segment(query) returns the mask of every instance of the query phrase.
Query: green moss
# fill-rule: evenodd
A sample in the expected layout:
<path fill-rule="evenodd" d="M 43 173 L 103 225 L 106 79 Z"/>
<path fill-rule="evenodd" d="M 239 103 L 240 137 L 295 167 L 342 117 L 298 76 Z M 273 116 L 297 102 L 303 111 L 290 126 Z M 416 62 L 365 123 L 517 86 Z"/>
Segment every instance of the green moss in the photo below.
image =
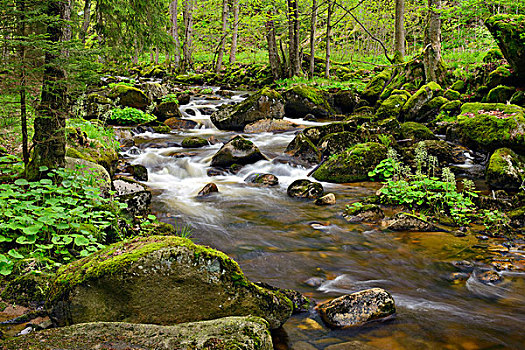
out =
<path fill-rule="evenodd" d="M 452 100 L 454 101 L 450 101 L 445 104 L 441 106 L 440 110 L 443 111 L 459 111 L 460 108 L 462 104 L 463 103 L 459 100 Z"/>
<path fill-rule="evenodd" d="M 152 129 L 157 133 L 170 133 L 171 129 L 169 126 L 165 125 L 161 125 L 157 126 L 153 126 Z"/>
<path fill-rule="evenodd" d="M 417 90 L 417 86 L 413 83 L 409 82 L 404 84 L 403 84 L 401 88 L 403 90 L 409 91 L 413 91 Z"/>
<path fill-rule="evenodd" d="M 387 82 L 391 79 L 392 71 L 387 69 L 381 72 L 372 78 L 365 88 L 362 94 L 362 98 L 372 104 L 375 103 L 383 91 Z"/>
<path fill-rule="evenodd" d="M 460 80 L 459 80 L 455 82 L 454 82 L 450 88 L 452 90 L 458 91 L 460 92 L 464 92 L 466 89 L 466 85 L 464 81 Z"/>
<path fill-rule="evenodd" d="M 374 204 L 364 204 L 361 206 L 347 206 L 345 210 L 345 215 L 350 216 L 354 216 L 367 211 L 371 210 L 375 210 L 379 208 L 379 206 Z"/>
<path fill-rule="evenodd" d="M 490 158 L 486 173 L 486 178 L 491 187 L 496 189 L 517 190 L 521 184 L 525 179 L 525 162 L 522 156 L 520 157 L 510 149 L 506 148 L 500 148 L 494 152 Z"/>
<path fill-rule="evenodd" d="M 413 122 L 406 122 L 401 124 L 400 136 L 405 139 L 413 139 L 414 141 L 433 140 L 437 139 L 435 135 L 424 125 L 419 123 Z"/>
<path fill-rule="evenodd" d="M 511 104 L 517 105 L 520 106 L 525 107 L 525 91 L 516 91 L 511 98 L 509 102 Z"/>
<path fill-rule="evenodd" d="M 208 145 L 208 141 L 205 139 L 200 137 L 194 136 L 191 136 L 184 138 L 182 142 L 182 147 L 187 148 L 198 148 L 203 147 Z M 240 144 L 242 143 L 240 142 L 236 142 Z M 251 147 L 247 148 L 250 149 Z"/>
<path fill-rule="evenodd" d="M 397 117 L 407 101 L 409 96 L 403 93 L 396 94 L 392 93 L 392 94 L 389 98 L 382 102 L 378 109 L 375 116 L 379 119 L 386 119 L 392 117 Z"/>
<path fill-rule="evenodd" d="M 419 89 L 415 94 L 411 96 L 403 107 L 401 113 L 403 113 L 408 120 L 418 119 L 418 114 L 429 101 L 436 97 L 441 96 L 443 91 L 440 85 L 434 82 L 430 82 Z"/>
<path fill-rule="evenodd" d="M 118 161 L 118 156 L 117 152 L 113 149 L 109 148 L 105 148 L 100 142 L 96 141 L 92 141 L 91 144 L 86 147 L 78 147 L 80 146 L 66 148 L 66 156 L 68 157 L 81 159 L 96 163 L 102 166 L 107 170 L 110 175 L 114 173 L 116 164 Z"/>
<path fill-rule="evenodd" d="M 492 88 L 506 83 L 512 75 L 512 74 L 507 64 L 503 66 L 500 66 L 490 73 L 488 77 L 486 82 L 486 86 L 488 86 L 488 88 Z"/>
<path fill-rule="evenodd" d="M 447 89 L 449 90 L 446 90 L 443 96 L 447 99 L 450 100 L 459 100 L 461 95 L 460 92 L 457 91 L 452 89 Z"/>
<path fill-rule="evenodd" d="M 240 136 L 236 136 L 235 138 L 230 141 L 231 143 L 236 149 L 244 151 L 248 151 L 252 149 L 254 146 L 253 142 L 250 141 Z"/>
<path fill-rule="evenodd" d="M 299 96 L 303 97 L 307 99 L 316 105 L 321 106 L 328 107 L 328 104 L 321 91 L 313 87 L 304 84 L 302 85 L 297 85 L 289 89 Z"/>
<path fill-rule="evenodd" d="M 494 103 L 504 103 L 510 100 L 512 96 L 516 91 L 516 88 L 500 85 L 498 85 L 498 86 L 490 90 L 486 97 L 486 101 L 483 102 Z"/>
<path fill-rule="evenodd" d="M 488 51 L 483 58 L 483 62 L 486 63 L 496 62 L 502 59 L 503 59 L 503 55 L 500 49 L 492 49 Z"/>
<path fill-rule="evenodd" d="M 438 96 L 429 101 L 426 106 L 427 106 L 428 109 L 433 110 L 438 110 L 444 105 L 450 101 L 444 97 L 440 96 Z"/>

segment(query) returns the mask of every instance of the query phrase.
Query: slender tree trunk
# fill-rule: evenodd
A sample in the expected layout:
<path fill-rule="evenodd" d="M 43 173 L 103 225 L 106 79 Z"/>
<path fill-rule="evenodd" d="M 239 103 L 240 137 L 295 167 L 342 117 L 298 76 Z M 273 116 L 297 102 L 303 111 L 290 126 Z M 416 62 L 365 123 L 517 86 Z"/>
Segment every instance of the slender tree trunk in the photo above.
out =
<path fill-rule="evenodd" d="M 272 73 L 274 80 L 281 79 L 281 64 L 278 52 L 277 44 L 275 34 L 275 27 L 273 19 L 271 19 L 271 14 L 269 14 L 269 18 L 265 24 L 268 47 L 269 61 Z"/>
<path fill-rule="evenodd" d="M 394 58 L 395 62 L 400 63 L 404 62 L 405 50 L 405 33 L 404 22 L 405 4 L 405 0 L 396 0 L 395 17 L 395 51 Z"/>
<path fill-rule="evenodd" d="M 27 95 L 26 86 L 26 50 L 25 45 L 21 45 L 19 48 L 20 66 L 21 64 L 20 75 L 20 112 L 21 118 L 22 140 L 22 146 L 24 167 L 27 169 L 29 162 L 28 137 L 27 124 L 27 108 L 26 93 Z M 20 37 L 25 37 L 26 35 L 25 15 L 26 7 L 25 0 L 18 0 L 18 7 L 20 12 L 19 33 Z"/>
<path fill-rule="evenodd" d="M 326 54 L 325 61 L 326 59 L 325 66 L 325 77 L 328 78 L 330 77 L 330 43 L 331 31 L 332 27 L 331 22 L 332 17 L 333 7 L 334 6 L 332 0 L 328 0 L 327 26 L 326 27 Z"/>
<path fill-rule="evenodd" d="M 310 42 L 310 58 L 309 67 L 310 79 L 313 79 L 314 75 L 315 63 L 315 37 L 316 33 L 317 11 L 317 0 L 312 0 L 312 10 L 311 19 Z"/>
<path fill-rule="evenodd" d="M 222 15 L 222 23 L 221 40 L 217 56 L 217 60 L 215 68 L 216 73 L 219 73 L 222 68 L 223 59 L 225 48 L 226 40 L 226 36 L 228 20 L 228 0 L 223 0 Z"/>
<path fill-rule="evenodd" d="M 300 75 L 301 71 L 301 67 L 299 45 L 299 18 L 298 5 L 297 0 L 288 0 L 288 20 L 289 42 L 289 61 L 290 65 L 289 70 L 290 76 Z"/>
<path fill-rule="evenodd" d="M 230 52 L 229 63 L 232 64 L 236 61 L 237 43 L 238 38 L 239 16 L 239 0 L 233 0 L 233 21 L 232 40 Z"/>
<path fill-rule="evenodd" d="M 192 45 L 193 27 L 193 20 L 194 0 L 183 0 L 184 6 L 184 10 L 183 15 L 185 30 L 184 35 L 183 58 L 183 65 L 185 70 L 193 67 L 193 62 L 192 53 L 193 49 Z"/>
<path fill-rule="evenodd" d="M 28 177 L 37 179 L 40 175 L 40 167 L 44 166 L 50 169 L 65 167 L 65 130 L 67 110 L 66 83 L 66 74 L 61 64 L 57 61 L 60 55 L 65 55 L 64 50 L 60 53 L 49 51 L 45 53 L 45 66 L 41 96 L 41 102 L 37 111 L 37 117 L 34 122 L 34 148 L 33 157 L 29 165 Z M 62 22 L 55 22 L 48 25 L 47 31 L 50 41 L 57 43 L 61 41 L 67 41 L 71 39 L 71 29 Z M 50 3 L 47 11 L 49 15 L 68 21 L 71 13 L 71 0 L 63 0 Z"/>
<path fill-rule="evenodd" d="M 178 24 L 177 17 L 178 9 L 177 11 L 178 4 L 178 0 L 173 0 L 170 4 L 170 9 L 171 31 L 171 35 L 173 38 L 175 43 L 175 47 L 173 60 L 176 69 L 180 68 L 180 63 L 181 59 L 180 54 L 180 47 L 181 49 L 180 42 L 178 32 Z"/>
<path fill-rule="evenodd" d="M 159 49 L 157 46 L 155 49 L 155 64 L 158 65 L 159 63 Z"/>
<path fill-rule="evenodd" d="M 441 0 L 428 0 L 429 11 L 428 14 L 428 21 L 425 33 L 424 69 L 425 69 L 426 82 L 434 81 L 440 83 L 444 82 L 445 74 L 445 70 L 441 52 L 441 20 L 439 11 L 441 10 Z"/>
<path fill-rule="evenodd" d="M 91 0 L 85 0 L 84 10 L 83 17 L 83 23 L 82 28 L 80 32 L 80 38 L 83 44 L 84 43 L 85 43 L 88 30 L 90 24 L 91 16 Z"/>

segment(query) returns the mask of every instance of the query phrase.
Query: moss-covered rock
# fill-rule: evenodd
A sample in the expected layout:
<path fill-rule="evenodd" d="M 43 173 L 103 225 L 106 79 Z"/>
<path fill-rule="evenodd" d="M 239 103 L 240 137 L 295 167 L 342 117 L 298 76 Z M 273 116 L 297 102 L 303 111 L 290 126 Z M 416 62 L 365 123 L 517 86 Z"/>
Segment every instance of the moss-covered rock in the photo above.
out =
<path fill-rule="evenodd" d="M 84 147 L 77 145 L 73 147 L 66 147 L 66 156 L 68 157 L 82 159 L 86 161 L 91 162 L 98 164 L 102 166 L 107 170 L 110 175 L 114 175 L 118 161 L 118 153 L 113 149 L 104 147 L 99 141 L 93 141 L 89 144 Z"/>
<path fill-rule="evenodd" d="M 374 142 L 355 144 L 344 152 L 332 156 L 319 167 L 312 175 L 316 180 L 329 182 L 342 183 L 361 181 L 368 179 L 368 172 L 374 169 L 380 161 L 386 158 L 387 149 L 384 145 Z"/>
<path fill-rule="evenodd" d="M 460 92 L 452 89 L 447 89 L 444 93 L 443 97 L 444 97 L 449 100 L 459 100 L 461 96 Z"/>
<path fill-rule="evenodd" d="M 344 211 L 343 216 L 348 222 L 353 223 L 363 222 L 374 223 L 379 223 L 385 216 L 383 211 L 378 205 L 374 204 L 362 204 L 360 205 L 347 205 Z"/>
<path fill-rule="evenodd" d="M 505 103 L 510 100 L 512 96 L 516 91 L 515 87 L 511 87 L 500 85 L 489 91 L 484 102 L 493 103 Z"/>
<path fill-rule="evenodd" d="M 352 146 L 360 142 L 361 142 L 361 137 L 354 132 L 343 131 L 343 132 L 329 134 L 322 138 L 317 146 L 322 150 L 323 155 L 331 155 L 335 154 L 340 153 Z"/>
<path fill-rule="evenodd" d="M 148 67 L 144 68 L 140 73 L 141 76 L 147 78 L 162 78 L 167 75 L 167 70 L 165 67 L 158 65 L 154 65 L 156 66 Z"/>
<path fill-rule="evenodd" d="M 281 95 L 275 91 L 268 88 L 264 88 L 237 105 L 233 106 L 228 106 L 216 112 L 211 115 L 211 120 L 216 127 L 222 130 L 231 130 L 242 131 L 245 126 L 256 121 L 268 118 L 275 119 L 282 119 L 284 116 L 284 101 Z"/>
<path fill-rule="evenodd" d="M 109 96 L 114 98 L 118 98 L 118 104 L 123 107 L 130 107 L 144 110 L 152 102 L 143 91 L 137 88 L 126 85 L 121 84 L 117 84 L 111 91 Z"/>
<path fill-rule="evenodd" d="M 287 195 L 292 198 L 313 199 L 317 199 L 323 196 L 324 192 L 323 186 L 320 183 L 311 181 L 306 179 L 299 179 L 292 182 L 287 189 Z"/>
<path fill-rule="evenodd" d="M 190 240 L 179 237 L 159 236 L 144 237 L 117 243 L 86 258 L 74 262 L 59 270 L 56 278 L 53 282 L 46 305 L 54 322 L 59 325 L 63 325 L 97 321 L 118 321 L 169 325 L 186 322 L 215 319 L 220 317 L 253 315 L 265 318 L 273 329 L 282 325 L 292 313 L 292 302 L 278 292 L 264 289 L 255 285 L 246 279 L 236 262 L 224 254 L 210 248 L 193 244 Z"/>
<path fill-rule="evenodd" d="M 512 96 L 510 100 L 509 101 L 510 104 L 519 105 L 517 106 L 525 107 L 525 91 L 516 91 Z"/>
<path fill-rule="evenodd" d="M 207 140 L 203 138 L 196 136 L 189 136 L 185 138 L 184 138 L 181 144 L 183 148 L 198 148 L 206 146 L 209 144 Z"/>
<path fill-rule="evenodd" d="M 166 350 L 219 350 L 232 349 L 255 350 L 272 350 L 273 346 L 267 322 L 260 318 L 252 316 L 246 317 L 229 317 L 209 321 L 195 322 L 166 326 L 112 322 L 98 322 L 82 324 L 34 333 L 6 341 L 2 344 L 4 350 L 53 350 L 57 349 L 68 350 L 117 349 Z"/>
<path fill-rule="evenodd" d="M 84 118 L 89 120 L 90 119 L 101 119 L 111 111 L 113 107 L 112 101 L 105 96 L 99 93 L 90 93 L 86 98 L 84 106 Z"/>
<path fill-rule="evenodd" d="M 502 53 L 501 50 L 497 49 L 492 49 L 488 51 L 483 58 L 483 62 L 486 63 L 492 63 L 497 62 L 503 59 L 504 58 Z"/>
<path fill-rule="evenodd" d="M 316 145 L 318 145 L 321 139 L 330 134 L 335 133 L 346 131 L 356 131 L 356 127 L 355 123 L 351 121 L 345 122 L 338 122 L 322 125 L 308 127 L 303 130 L 302 133 L 304 135 L 309 139 Z"/>
<path fill-rule="evenodd" d="M 525 179 L 525 158 L 522 156 L 518 156 L 513 150 L 506 148 L 502 148 L 495 151 L 490 158 L 486 171 L 486 179 L 491 188 L 496 189 L 510 190 L 515 191 L 519 189 Z"/>
<path fill-rule="evenodd" d="M 395 117 L 397 118 L 406 102 L 407 102 L 409 97 L 405 94 L 396 94 L 392 93 L 386 100 L 381 103 L 375 115 L 379 119 L 386 119 L 391 117 Z"/>
<path fill-rule="evenodd" d="M 450 88 L 452 90 L 453 90 L 457 91 L 461 93 L 466 91 L 466 85 L 464 81 L 462 80 L 458 80 L 452 84 Z"/>
<path fill-rule="evenodd" d="M 426 140 L 421 142 L 422 146 L 426 149 L 427 154 L 434 156 L 438 159 L 439 165 L 444 166 L 453 163 L 461 163 L 464 159 L 463 152 L 460 150 L 454 147 L 445 141 L 439 140 Z M 410 146 L 409 158 L 412 160 L 415 154 L 415 150 L 419 144 Z"/>
<path fill-rule="evenodd" d="M 437 101 L 432 99 L 442 95 L 443 91 L 440 85 L 434 82 L 431 82 L 421 87 L 414 95 L 413 94 L 403 107 L 401 112 L 403 115 L 405 120 L 410 121 L 420 121 L 425 120 L 430 117 L 433 113 L 437 112 L 443 103 L 441 104 L 435 102 Z"/>
<path fill-rule="evenodd" d="M 525 81 L 525 15 L 513 15 L 503 14 L 490 17 L 485 23 L 487 27 L 495 39 L 504 56 L 507 60 L 521 81 Z"/>
<path fill-rule="evenodd" d="M 411 139 L 415 142 L 427 140 L 436 140 L 437 138 L 432 132 L 429 128 L 422 124 L 414 122 L 406 122 L 401 124 L 400 131 L 400 137 L 404 139 Z"/>
<path fill-rule="evenodd" d="M 297 85 L 292 87 L 283 93 L 283 97 L 285 100 L 285 116 L 289 118 L 303 118 L 308 114 L 314 115 L 317 119 L 325 119 L 334 114 L 334 111 L 328 102 L 327 98 L 322 91 L 311 86 L 305 85 Z"/>
<path fill-rule="evenodd" d="M 280 132 L 291 131 L 299 128 L 300 126 L 292 122 L 287 120 L 277 119 L 263 119 L 247 125 L 243 128 L 245 133 L 251 133 L 274 132 Z"/>
<path fill-rule="evenodd" d="M 212 157 L 211 166 L 216 167 L 228 167 L 234 164 L 244 165 L 254 163 L 260 160 L 267 159 L 251 141 L 246 139 L 241 136 L 236 136 L 222 146 L 220 150 Z"/>
<path fill-rule="evenodd" d="M 285 153 L 295 159 L 297 163 L 307 166 L 318 164 L 321 160 L 322 155 L 320 151 L 314 143 L 305 135 L 301 131 L 288 145 L 285 151 Z"/>
<path fill-rule="evenodd" d="M 108 171 L 101 165 L 91 161 L 88 161 L 78 157 L 71 157 L 66 155 L 65 160 L 65 168 L 69 169 L 78 170 L 82 171 L 95 177 L 98 182 L 100 188 L 105 192 L 111 190 L 111 177 Z M 69 153 L 71 154 L 71 150 Z"/>
<path fill-rule="evenodd" d="M 348 114 L 353 112 L 357 103 L 357 97 L 352 91 L 348 90 L 345 90 L 332 94 L 333 103 L 335 108 L 337 112 L 344 114 Z"/>
<path fill-rule="evenodd" d="M 489 74 L 485 84 L 485 89 L 489 90 L 497 86 L 501 85 L 505 85 L 511 82 L 512 73 L 507 65 L 503 65 L 505 66 L 500 66 L 491 72 Z M 479 92 L 484 93 L 483 89 Z"/>
<path fill-rule="evenodd" d="M 20 276 L 19 276 L 8 282 L 1 294 L 2 300 L 15 304 L 26 306 L 32 306 L 41 305 L 46 299 L 46 294 L 50 284 L 50 280 L 54 277 L 52 275 L 45 273 L 37 273 L 33 271 Z"/>
<path fill-rule="evenodd" d="M 472 103 L 465 103 L 461 108 L 461 113 L 458 117 L 458 123 L 456 128 L 447 132 L 447 138 L 452 139 L 456 137 L 465 145 L 476 150 L 491 151 L 495 150 L 499 148 L 507 147 L 522 153 L 525 149 L 525 121 L 524 112 L 522 108 L 518 106 L 502 104 Z"/>
<path fill-rule="evenodd" d="M 361 93 L 361 98 L 365 100 L 372 105 L 376 102 L 386 86 L 392 76 L 391 70 L 386 69 L 381 72 L 372 78 L 365 88 L 362 94 Z"/>
<path fill-rule="evenodd" d="M 173 102 L 162 102 L 156 106 L 153 112 L 153 113 L 157 118 L 158 121 L 163 122 L 171 118 L 182 118 L 182 115 L 179 109 L 178 103 L 171 101 Z"/>

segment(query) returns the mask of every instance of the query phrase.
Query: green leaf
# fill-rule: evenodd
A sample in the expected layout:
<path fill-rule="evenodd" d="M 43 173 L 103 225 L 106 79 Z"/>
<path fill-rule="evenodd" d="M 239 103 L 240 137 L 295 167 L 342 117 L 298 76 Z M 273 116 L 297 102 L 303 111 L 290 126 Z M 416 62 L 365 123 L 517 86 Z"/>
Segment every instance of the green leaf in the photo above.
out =
<path fill-rule="evenodd" d="M 27 235 L 36 235 L 42 229 L 43 225 L 40 223 L 23 228 L 22 231 Z"/>
<path fill-rule="evenodd" d="M 19 186 L 24 186 L 29 184 L 29 182 L 25 179 L 17 179 L 14 183 Z"/>
<path fill-rule="evenodd" d="M 155 215 L 150 214 L 146 217 L 150 220 L 156 220 L 157 219 Z"/>
<path fill-rule="evenodd" d="M 13 238 L 4 236 L 2 235 L 0 235 L 0 243 L 7 242 L 12 242 L 13 240 Z"/>
<path fill-rule="evenodd" d="M 20 236 L 16 239 L 16 243 L 21 244 L 28 244 L 28 245 L 36 243 L 37 237 L 36 235 L 29 235 L 27 236 Z"/>
<path fill-rule="evenodd" d="M 39 169 L 40 172 L 44 172 L 50 169 L 46 166 L 40 166 Z"/>
<path fill-rule="evenodd" d="M 8 251 L 8 255 L 9 255 L 14 258 L 17 259 L 22 259 L 25 257 L 16 251 L 17 250 L 12 249 Z"/>
<path fill-rule="evenodd" d="M 11 264 L 7 262 L 0 261 L 0 274 L 4 276 L 11 274 L 13 267 L 12 262 Z"/>
<path fill-rule="evenodd" d="M 90 242 L 86 237 L 79 235 L 77 235 L 74 240 L 74 244 L 78 246 L 84 246 L 89 244 Z"/>

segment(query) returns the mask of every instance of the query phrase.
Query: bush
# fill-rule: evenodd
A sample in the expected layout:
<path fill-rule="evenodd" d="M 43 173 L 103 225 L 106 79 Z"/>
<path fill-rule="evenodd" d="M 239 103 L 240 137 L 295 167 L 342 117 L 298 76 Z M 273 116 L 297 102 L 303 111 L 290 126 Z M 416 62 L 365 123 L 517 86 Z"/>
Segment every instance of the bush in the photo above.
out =
<path fill-rule="evenodd" d="M 110 120 L 114 121 L 117 125 L 132 125 L 148 123 L 156 120 L 156 117 L 135 108 L 127 107 L 123 109 L 113 109 L 111 115 Z"/>
<path fill-rule="evenodd" d="M 176 103 L 178 106 L 179 102 L 176 94 L 168 94 L 162 98 L 162 103 Z"/>
<path fill-rule="evenodd" d="M 88 121 L 78 118 L 68 120 L 68 127 L 78 128 L 87 135 L 88 139 L 97 140 L 106 148 L 111 148 L 119 151 L 120 145 L 116 138 L 113 128 L 107 128 L 103 126 L 99 125 L 94 122 Z"/>

